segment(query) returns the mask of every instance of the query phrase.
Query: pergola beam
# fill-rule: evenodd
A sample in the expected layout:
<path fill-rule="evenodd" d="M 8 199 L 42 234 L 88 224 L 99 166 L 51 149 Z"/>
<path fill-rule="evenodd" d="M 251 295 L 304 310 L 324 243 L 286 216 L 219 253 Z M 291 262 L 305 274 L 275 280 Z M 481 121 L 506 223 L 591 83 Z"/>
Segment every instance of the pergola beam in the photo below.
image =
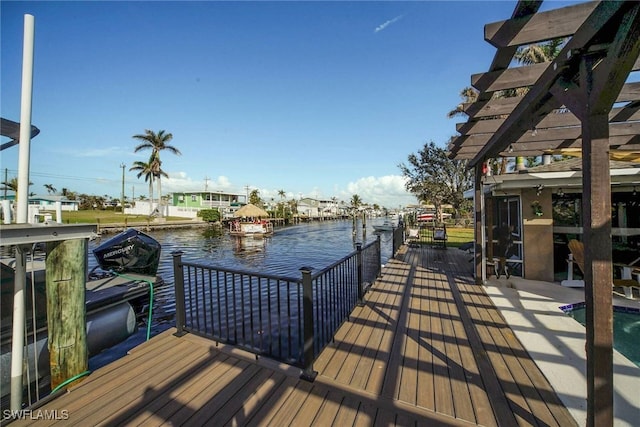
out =
<path fill-rule="evenodd" d="M 575 33 L 584 20 L 592 13 L 596 5 L 590 2 L 539 13 L 525 18 L 514 18 L 485 25 L 485 40 L 497 48 L 501 48 L 525 45 L 551 39 L 567 37 Z"/>
<path fill-rule="evenodd" d="M 616 15 L 633 7 L 633 4 L 624 2 L 600 2 L 560 52 L 557 59 L 553 61 L 540 77 L 536 83 L 518 104 L 505 122 L 493 135 L 490 140 L 475 158 L 470 161 L 471 167 L 481 163 L 484 159 L 494 157 L 499 153 L 505 150 L 511 142 L 518 139 L 540 121 L 548 113 L 559 107 L 563 104 L 550 94 L 551 89 L 561 77 L 576 75 L 580 57 L 577 53 L 586 48 L 598 37 L 602 36 L 602 28 Z"/>

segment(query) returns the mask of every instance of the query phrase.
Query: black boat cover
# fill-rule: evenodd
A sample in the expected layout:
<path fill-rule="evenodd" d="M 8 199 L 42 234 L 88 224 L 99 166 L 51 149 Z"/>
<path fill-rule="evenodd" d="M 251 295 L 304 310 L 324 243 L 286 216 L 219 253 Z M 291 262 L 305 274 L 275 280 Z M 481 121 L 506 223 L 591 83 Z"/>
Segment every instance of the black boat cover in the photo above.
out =
<path fill-rule="evenodd" d="M 127 272 L 153 276 L 157 273 L 161 250 L 161 245 L 153 238 L 135 229 L 128 229 L 109 240 L 93 250 L 94 255 L 101 269 L 107 271 L 112 270 L 121 273 Z"/>

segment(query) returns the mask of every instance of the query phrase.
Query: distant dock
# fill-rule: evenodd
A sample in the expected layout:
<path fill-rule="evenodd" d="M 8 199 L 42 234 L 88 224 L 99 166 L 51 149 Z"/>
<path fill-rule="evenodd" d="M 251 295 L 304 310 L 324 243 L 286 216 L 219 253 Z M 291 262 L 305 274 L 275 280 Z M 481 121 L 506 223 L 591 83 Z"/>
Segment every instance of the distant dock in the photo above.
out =
<path fill-rule="evenodd" d="M 199 228 L 212 227 L 211 223 L 197 219 L 173 220 L 158 220 L 157 218 L 146 221 L 125 221 L 121 223 L 97 223 L 97 234 L 105 234 L 118 233 L 124 231 L 129 228 L 135 228 L 146 232 L 156 230 L 174 229 L 193 228 Z"/>

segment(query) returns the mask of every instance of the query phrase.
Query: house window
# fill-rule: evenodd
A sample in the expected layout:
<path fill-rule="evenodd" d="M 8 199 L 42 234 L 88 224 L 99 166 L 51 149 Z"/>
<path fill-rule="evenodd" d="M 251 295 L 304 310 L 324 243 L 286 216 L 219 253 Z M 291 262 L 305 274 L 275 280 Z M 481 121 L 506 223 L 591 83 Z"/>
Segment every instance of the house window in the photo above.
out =
<path fill-rule="evenodd" d="M 192 202 L 196 202 L 197 200 L 197 195 L 191 195 L 191 200 Z"/>

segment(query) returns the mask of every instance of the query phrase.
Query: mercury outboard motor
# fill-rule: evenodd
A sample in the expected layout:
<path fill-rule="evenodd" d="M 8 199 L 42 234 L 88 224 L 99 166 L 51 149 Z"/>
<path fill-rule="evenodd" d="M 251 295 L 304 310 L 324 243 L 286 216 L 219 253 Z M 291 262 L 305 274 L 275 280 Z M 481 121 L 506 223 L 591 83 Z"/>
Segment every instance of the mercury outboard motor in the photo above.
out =
<path fill-rule="evenodd" d="M 94 255 L 101 269 L 106 271 L 111 270 L 121 273 L 127 272 L 153 276 L 157 273 L 161 250 L 161 245 L 153 238 L 135 229 L 128 229 L 109 240 L 93 250 Z"/>

